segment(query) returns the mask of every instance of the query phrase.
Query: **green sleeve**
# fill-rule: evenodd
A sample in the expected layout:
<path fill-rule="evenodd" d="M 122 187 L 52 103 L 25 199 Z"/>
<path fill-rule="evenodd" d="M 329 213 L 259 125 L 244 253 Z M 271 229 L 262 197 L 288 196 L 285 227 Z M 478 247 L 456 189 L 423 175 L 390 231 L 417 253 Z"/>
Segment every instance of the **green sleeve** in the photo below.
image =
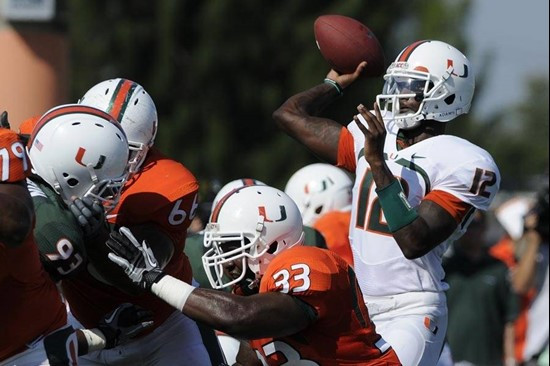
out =
<path fill-rule="evenodd" d="M 76 221 L 68 209 L 64 208 L 61 203 L 47 195 L 39 195 L 35 194 L 32 196 L 35 209 L 36 221 L 34 231 L 35 238 L 40 252 L 43 264 L 46 269 L 55 280 L 59 280 L 70 275 L 76 271 L 84 268 L 86 257 L 83 236 L 82 232 Z"/>
<path fill-rule="evenodd" d="M 186 238 L 184 252 L 187 256 L 191 264 L 193 273 L 193 277 L 199 284 L 200 288 L 211 288 L 210 283 L 207 277 L 202 264 L 202 256 L 204 253 L 203 238 L 203 234 L 192 234 Z"/>
<path fill-rule="evenodd" d="M 320 248 L 327 249 L 327 246 L 325 240 L 323 236 L 319 231 L 312 227 L 306 226 L 303 227 L 304 231 L 305 238 L 304 243 L 304 245 L 308 246 L 312 246 Z"/>

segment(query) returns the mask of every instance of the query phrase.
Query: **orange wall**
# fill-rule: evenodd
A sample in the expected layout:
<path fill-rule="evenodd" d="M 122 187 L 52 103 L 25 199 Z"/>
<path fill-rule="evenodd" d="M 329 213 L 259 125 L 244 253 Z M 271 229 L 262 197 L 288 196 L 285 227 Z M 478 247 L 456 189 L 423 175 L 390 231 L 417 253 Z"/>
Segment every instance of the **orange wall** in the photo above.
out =
<path fill-rule="evenodd" d="M 16 130 L 19 124 L 25 119 L 32 116 L 42 114 L 53 106 L 70 102 L 68 99 L 69 47 L 67 36 L 62 33 L 41 29 L 39 25 L 16 30 L 12 27 L 3 23 L 0 27 L 0 112 L 7 109 L 12 129 Z"/>

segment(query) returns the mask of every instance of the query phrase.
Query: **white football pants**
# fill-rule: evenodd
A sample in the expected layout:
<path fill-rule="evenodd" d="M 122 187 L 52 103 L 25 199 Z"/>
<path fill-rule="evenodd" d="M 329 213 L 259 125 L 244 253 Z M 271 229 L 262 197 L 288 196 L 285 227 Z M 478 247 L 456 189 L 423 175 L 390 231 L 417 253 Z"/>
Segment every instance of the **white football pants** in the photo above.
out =
<path fill-rule="evenodd" d="M 444 342 L 448 319 L 445 293 L 423 292 L 413 292 L 398 295 L 374 297 L 364 296 L 371 320 L 375 323 L 377 332 L 393 347 L 403 366 L 435 366 L 438 361 Z"/>

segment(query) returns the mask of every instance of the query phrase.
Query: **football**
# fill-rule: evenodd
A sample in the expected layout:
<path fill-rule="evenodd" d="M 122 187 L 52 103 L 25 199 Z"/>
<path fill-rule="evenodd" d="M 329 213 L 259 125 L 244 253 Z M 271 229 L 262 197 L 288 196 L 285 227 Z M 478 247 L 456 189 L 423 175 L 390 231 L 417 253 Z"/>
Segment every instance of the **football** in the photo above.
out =
<path fill-rule="evenodd" d="M 381 76 L 385 70 L 385 59 L 382 47 L 373 32 L 366 26 L 355 19 L 346 16 L 338 15 L 322 15 L 315 20 L 314 25 L 314 34 L 317 45 L 322 55 L 329 64 L 331 68 L 342 74 L 353 73 L 360 62 L 367 60 L 368 64 L 364 72 L 363 76 L 372 77 Z"/>

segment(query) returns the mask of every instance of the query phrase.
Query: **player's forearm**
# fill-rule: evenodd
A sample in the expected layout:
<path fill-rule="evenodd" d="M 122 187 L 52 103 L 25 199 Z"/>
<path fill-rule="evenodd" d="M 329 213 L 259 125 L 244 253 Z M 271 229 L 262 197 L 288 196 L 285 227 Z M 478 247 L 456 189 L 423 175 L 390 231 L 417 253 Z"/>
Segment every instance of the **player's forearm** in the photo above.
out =
<path fill-rule="evenodd" d="M 504 333 L 503 346 L 504 354 L 505 366 L 516 366 L 515 355 L 515 330 L 513 322 L 509 322 L 505 324 Z"/>
<path fill-rule="evenodd" d="M 389 184 L 380 189 L 376 189 L 377 194 L 383 210 L 388 225 L 392 234 L 403 254 L 408 259 L 413 259 L 421 257 L 448 238 L 456 228 L 457 224 L 454 218 L 444 209 L 435 203 L 429 200 L 423 200 L 421 204 L 417 207 L 412 207 L 408 201 L 406 195 L 398 181 L 393 178 Z"/>
<path fill-rule="evenodd" d="M 6 193 L 0 192 L 0 207 L 2 207 L 2 213 L 0 216 L 0 242 L 1 242 L 10 247 L 15 247 L 21 245 L 30 232 L 32 227 L 32 212 L 25 203 L 25 202 L 7 191 Z"/>
<path fill-rule="evenodd" d="M 169 304 L 194 320 L 199 321 L 211 327 L 233 335 L 239 331 L 238 327 L 246 323 L 246 320 L 243 314 L 247 313 L 247 307 L 243 297 L 219 291 L 197 288 L 190 285 L 169 275 L 165 275 L 161 280 L 151 286 L 151 290 L 154 294 Z"/>
<path fill-rule="evenodd" d="M 526 294 L 532 287 L 534 282 L 536 263 L 536 258 L 541 241 L 540 236 L 535 230 L 528 230 L 521 239 L 526 247 L 520 259 L 518 264 L 512 273 L 512 285 L 515 291 L 519 294 Z"/>
<path fill-rule="evenodd" d="M 185 283 L 166 274 L 158 283 L 153 284 L 151 291 L 156 295 L 192 319 L 203 323 L 210 327 L 224 332 L 232 336 L 243 339 L 249 339 L 290 335 L 304 328 L 311 322 L 301 307 L 296 304 L 295 300 L 286 294 L 274 293 L 246 296 L 240 296 L 221 291 L 197 288 Z"/>
<path fill-rule="evenodd" d="M 338 144 L 342 126 L 338 123 L 332 120 L 324 118 L 316 117 L 320 112 L 337 98 L 338 94 L 335 88 L 328 84 L 321 84 L 291 97 L 280 107 L 273 114 L 273 118 L 279 127 L 283 130 L 290 136 L 302 143 L 323 160 L 333 164 L 337 161 Z"/>

